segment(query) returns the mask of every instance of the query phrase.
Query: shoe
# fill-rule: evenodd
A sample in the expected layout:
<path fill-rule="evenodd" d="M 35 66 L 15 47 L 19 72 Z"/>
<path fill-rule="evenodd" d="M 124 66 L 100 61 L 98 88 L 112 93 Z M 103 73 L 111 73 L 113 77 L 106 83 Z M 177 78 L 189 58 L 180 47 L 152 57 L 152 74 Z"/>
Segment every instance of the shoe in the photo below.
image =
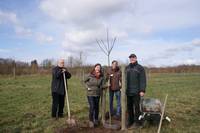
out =
<path fill-rule="evenodd" d="M 142 125 L 138 123 L 135 123 L 131 125 L 128 129 L 133 129 L 142 128 Z"/>
<path fill-rule="evenodd" d="M 99 125 L 99 121 L 97 120 L 95 120 L 94 123 L 94 127 L 97 127 Z"/>
<path fill-rule="evenodd" d="M 89 121 L 89 126 L 90 128 L 94 128 L 94 123 L 91 121 Z"/>
<path fill-rule="evenodd" d="M 120 120 L 121 119 L 120 115 L 114 115 L 113 118 L 117 120 Z"/>
<path fill-rule="evenodd" d="M 60 118 L 63 118 L 64 116 L 65 115 L 61 114 L 57 116 Z"/>
<path fill-rule="evenodd" d="M 127 122 L 126 126 L 128 130 L 133 124 L 134 123 L 131 123 Z"/>

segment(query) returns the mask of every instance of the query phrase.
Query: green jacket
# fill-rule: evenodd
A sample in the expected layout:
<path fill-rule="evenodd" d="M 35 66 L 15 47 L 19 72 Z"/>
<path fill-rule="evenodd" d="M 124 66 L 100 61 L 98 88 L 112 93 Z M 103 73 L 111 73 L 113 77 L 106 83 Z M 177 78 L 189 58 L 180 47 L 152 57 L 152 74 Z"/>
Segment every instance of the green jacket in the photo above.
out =
<path fill-rule="evenodd" d="M 86 85 L 87 92 L 87 96 L 100 96 L 100 95 L 102 91 L 103 81 L 103 77 L 101 77 L 98 79 L 92 74 L 88 74 L 90 75 L 86 76 L 85 81 L 84 81 Z"/>
<path fill-rule="evenodd" d="M 145 92 L 146 86 L 146 77 L 144 68 L 136 62 L 137 63 L 131 64 L 131 63 L 127 66 L 125 70 L 126 74 L 126 94 L 129 96 L 136 95 L 134 94 L 139 94 L 141 92 Z"/>

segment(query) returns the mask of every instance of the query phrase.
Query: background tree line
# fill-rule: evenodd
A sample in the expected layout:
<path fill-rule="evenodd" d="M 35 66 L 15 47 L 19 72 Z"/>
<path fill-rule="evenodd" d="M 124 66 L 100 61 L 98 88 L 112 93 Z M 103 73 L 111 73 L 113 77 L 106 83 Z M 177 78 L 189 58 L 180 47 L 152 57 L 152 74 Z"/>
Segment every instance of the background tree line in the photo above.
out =
<path fill-rule="evenodd" d="M 56 60 L 52 59 L 43 59 L 39 65 L 37 60 L 33 60 L 30 62 L 15 61 L 14 59 L 8 58 L 0 58 L 0 75 L 10 75 L 14 74 L 18 75 L 35 74 L 50 74 L 53 67 L 56 66 L 57 62 Z M 200 65 L 178 65 L 180 66 L 168 67 L 145 67 L 148 73 L 193 73 L 200 72 Z M 80 77 L 82 76 L 86 73 L 90 72 L 91 68 L 94 65 L 88 65 L 84 64 L 82 59 L 80 58 L 69 57 L 65 62 L 67 63 L 65 64 L 72 74 L 78 76 L 76 77 Z"/>

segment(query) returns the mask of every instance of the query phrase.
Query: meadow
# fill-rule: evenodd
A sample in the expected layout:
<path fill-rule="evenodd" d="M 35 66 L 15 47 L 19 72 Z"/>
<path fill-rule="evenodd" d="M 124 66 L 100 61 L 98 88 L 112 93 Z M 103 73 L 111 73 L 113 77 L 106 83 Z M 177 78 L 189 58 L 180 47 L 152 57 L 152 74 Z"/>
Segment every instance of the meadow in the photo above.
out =
<path fill-rule="evenodd" d="M 51 119 L 51 93 L 50 89 L 51 81 L 51 75 L 28 75 L 24 76 L 17 76 L 15 80 L 10 76 L 0 76 L 0 132 L 4 133 L 31 132 L 47 132 L 45 133 L 55 132 L 57 129 L 66 127 L 66 107 L 65 110 L 65 117 L 55 121 Z M 160 73 L 156 74 L 151 74 L 148 79 L 148 83 L 146 95 L 145 97 L 151 97 L 161 99 L 159 100 L 164 101 L 165 95 L 168 94 L 168 99 L 166 107 L 166 114 L 170 117 L 172 121 L 168 124 L 164 123 L 161 132 L 164 133 L 198 133 L 200 129 L 200 73 Z M 69 93 L 71 108 L 71 114 L 77 119 L 79 123 L 86 123 L 88 118 L 88 105 L 86 97 L 86 93 L 84 85 L 80 79 L 74 77 L 69 80 Z M 153 133 L 157 131 L 157 126 L 148 126 L 140 130 L 140 132 L 145 133 Z"/>

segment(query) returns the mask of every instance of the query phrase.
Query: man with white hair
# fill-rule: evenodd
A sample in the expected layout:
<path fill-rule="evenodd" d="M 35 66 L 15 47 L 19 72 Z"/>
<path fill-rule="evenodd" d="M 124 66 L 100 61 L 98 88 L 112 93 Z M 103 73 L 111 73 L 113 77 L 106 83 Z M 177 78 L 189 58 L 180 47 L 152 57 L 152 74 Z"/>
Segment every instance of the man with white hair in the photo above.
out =
<path fill-rule="evenodd" d="M 66 94 L 65 89 L 64 82 L 63 73 L 65 73 L 65 77 L 68 79 L 71 78 L 71 74 L 68 72 L 67 68 L 64 67 L 64 59 L 61 59 L 58 61 L 58 65 L 52 69 L 52 81 L 51 85 L 52 99 L 52 115 L 51 113 L 52 118 L 63 117 L 63 112 L 65 97 L 65 92 Z M 67 80 L 66 81 L 67 83 Z"/>

